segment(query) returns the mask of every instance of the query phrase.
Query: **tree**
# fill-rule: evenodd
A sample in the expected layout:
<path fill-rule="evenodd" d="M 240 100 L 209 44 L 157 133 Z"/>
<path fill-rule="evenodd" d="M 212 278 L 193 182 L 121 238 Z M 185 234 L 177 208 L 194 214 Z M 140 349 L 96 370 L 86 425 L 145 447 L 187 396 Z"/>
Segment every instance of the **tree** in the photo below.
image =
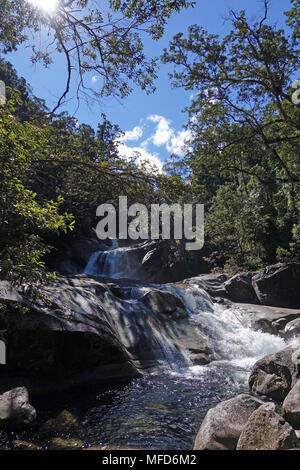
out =
<path fill-rule="evenodd" d="M 42 148 L 45 142 L 43 132 L 34 125 L 27 123 L 21 123 L 14 115 L 15 109 L 14 105 L 18 98 L 15 94 L 14 99 L 9 100 L 6 105 L 0 105 L 0 254 L 0 278 L 8 280 L 14 284 L 22 284 L 23 282 L 36 283 L 44 281 L 47 275 L 42 258 L 50 249 L 43 241 L 44 234 L 51 232 L 57 233 L 73 227 L 72 215 L 68 214 L 60 214 L 59 210 L 63 200 L 60 195 L 56 200 L 37 200 L 37 194 L 25 187 L 26 173 L 33 159 L 37 157 L 42 158 L 43 152 Z"/>
<path fill-rule="evenodd" d="M 32 58 L 33 62 L 41 61 L 47 68 L 54 61 L 48 47 L 55 48 L 57 53 L 61 53 L 65 56 L 67 68 L 67 76 L 65 88 L 53 111 L 55 112 L 70 92 L 71 82 L 73 75 L 78 74 L 76 98 L 94 93 L 96 98 L 113 95 L 121 97 L 128 96 L 133 82 L 149 92 L 154 90 L 153 80 L 156 76 L 156 60 L 146 58 L 143 48 L 143 38 L 145 33 L 155 40 L 162 36 L 166 22 L 173 13 L 189 6 L 193 3 L 182 0 L 147 1 L 141 0 L 128 1 L 114 0 L 109 1 L 109 10 L 105 12 L 92 6 L 92 0 L 60 0 L 56 11 L 52 14 L 45 13 L 31 5 L 25 0 L 15 0 L 11 2 L 6 0 L 0 0 L 0 7 L 2 14 L 0 21 L 0 51 L 7 52 L 18 48 L 20 44 L 27 41 L 29 32 L 37 33 L 43 30 L 48 40 L 44 48 L 39 49 L 32 47 L 33 54 Z M 85 77 L 87 73 L 91 73 L 99 79 L 99 89 L 95 94 L 87 84 Z"/>
<path fill-rule="evenodd" d="M 299 70 L 300 62 L 298 40 L 299 1 L 293 1 L 294 7 L 287 15 L 294 34 L 290 35 L 267 22 L 269 2 L 265 0 L 263 18 L 253 23 L 247 20 L 245 11 L 237 12 L 232 11 L 230 16 L 231 30 L 223 39 L 216 35 L 211 35 L 198 25 L 190 26 L 187 39 L 180 33 L 176 35 L 163 55 L 163 61 L 173 63 L 175 69 L 171 76 L 174 86 L 193 91 L 194 98 L 188 110 L 190 119 L 187 125 L 193 136 L 189 145 L 192 150 L 187 152 L 185 163 L 190 169 L 190 178 L 195 191 L 202 187 L 202 196 L 211 211 L 211 220 L 217 221 L 216 214 L 226 218 L 227 208 L 226 197 L 233 192 L 232 183 L 236 189 L 236 197 L 242 204 L 236 204 L 236 211 L 231 213 L 232 226 L 242 220 L 246 221 L 244 214 L 247 208 L 253 210 L 253 195 L 265 210 L 259 211 L 262 222 L 260 236 L 255 229 L 256 249 L 259 253 L 259 265 L 276 260 L 276 247 L 287 248 L 292 240 L 292 228 L 299 223 L 300 167 L 299 162 L 300 140 L 300 108 L 292 102 L 292 83 Z M 247 250 L 238 250 L 240 244 L 238 231 L 231 231 L 225 223 L 223 236 L 218 236 L 218 250 L 226 249 L 228 258 L 235 253 L 244 253 L 244 260 L 239 254 L 236 258 L 237 263 L 247 265 Z M 244 232 L 250 248 L 254 234 Z M 212 238 L 217 234 L 211 223 L 207 228 Z M 235 247 L 226 245 L 226 236 L 235 240 Z M 217 190 L 217 200 L 213 197 Z M 249 231 L 252 224 L 249 219 Z"/>
<path fill-rule="evenodd" d="M 5 83 L 7 99 L 9 100 L 13 94 L 13 90 L 18 90 L 20 99 L 14 102 L 15 114 L 22 122 L 31 120 L 32 121 L 34 120 L 40 124 L 43 121 L 47 120 L 46 116 L 49 111 L 46 106 L 44 100 L 40 99 L 33 95 L 33 91 L 24 78 L 18 76 L 12 64 L 0 58 L 0 79 Z"/>

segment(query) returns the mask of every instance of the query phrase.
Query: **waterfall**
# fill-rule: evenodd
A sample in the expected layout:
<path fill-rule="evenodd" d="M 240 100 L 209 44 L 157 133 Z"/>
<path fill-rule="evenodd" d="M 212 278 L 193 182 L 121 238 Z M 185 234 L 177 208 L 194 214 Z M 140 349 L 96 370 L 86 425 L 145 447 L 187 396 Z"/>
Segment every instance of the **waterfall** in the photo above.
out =
<path fill-rule="evenodd" d="M 213 352 L 215 362 L 224 361 L 234 367 L 238 367 L 247 370 L 260 358 L 284 348 L 286 344 L 282 338 L 250 329 L 243 326 L 238 317 L 238 312 L 234 305 L 230 307 L 215 303 L 206 291 L 199 287 L 196 280 L 192 279 L 178 283 L 174 283 L 154 286 L 160 290 L 167 291 L 181 299 L 189 315 L 188 322 L 199 336 L 205 339 Z M 99 251 L 92 254 L 83 273 L 93 275 L 101 275 L 116 279 L 134 277 L 134 266 L 129 265 L 132 258 L 128 256 L 130 248 L 126 247 L 122 248 L 118 247 L 117 241 L 113 241 L 111 248 L 105 251 Z M 173 370 L 180 368 L 191 368 L 192 364 L 187 351 L 184 347 L 180 348 L 174 344 L 173 340 L 164 329 L 159 319 L 152 319 L 147 324 L 143 333 L 147 344 L 152 344 L 153 350 L 157 350 L 157 358 L 164 361 Z M 120 333 L 124 339 L 130 335 L 134 336 L 139 328 L 139 317 L 147 318 L 144 304 L 140 301 L 141 297 L 154 288 L 150 285 L 138 286 L 130 286 L 130 299 L 106 304 L 108 312 L 117 311 L 123 308 L 125 312 L 118 323 L 124 322 L 125 317 L 126 328 Z M 199 368 L 204 366 L 194 366 Z"/>
<path fill-rule="evenodd" d="M 118 240 L 114 239 L 113 238 L 111 247 L 104 251 L 98 251 L 92 254 L 83 272 L 84 274 L 93 275 L 101 275 L 117 279 L 129 276 L 132 271 L 129 260 L 128 256 L 128 252 L 131 248 L 125 247 L 120 248 L 118 245 Z"/>
<path fill-rule="evenodd" d="M 96 251 L 96 252 L 92 254 L 85 268 L 84 269 L 83 273 L 86 274 L 92 275 L 96 275 L 98 271 L 99 258 L 102 258 L 102 255 L 106 252 L 100 251 Z"/>

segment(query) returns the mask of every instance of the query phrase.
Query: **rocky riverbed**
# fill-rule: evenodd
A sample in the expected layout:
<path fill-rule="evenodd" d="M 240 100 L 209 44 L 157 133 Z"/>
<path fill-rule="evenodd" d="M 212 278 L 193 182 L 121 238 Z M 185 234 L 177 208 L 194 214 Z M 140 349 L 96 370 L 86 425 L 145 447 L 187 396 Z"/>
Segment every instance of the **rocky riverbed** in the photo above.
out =
<path fill-rule="evenodd" d="M 273 448 L 295 447 L 298 425 L 291 416 L 290 407 L 299 406 L 298 375 L 296 362 L 300 315 L 299 300 L 299 265 L 294 263 L 272 266 L 259 273 L 244 273 L 229 279 L 226 274 L 203 274 L 174 282 L 155 283 L 135 280 L 131 266 L 138 253 L 148 270 L 155 272 L 159 257 L 150 254 L 160 248 L 145 244 L 140 247 L 111 248 L 103 251 L 94 242 L 81 273 L 60 274 L 51 285 L 41 288 L 38 299 L 17 290 L 4 281 L 0 286 L 0 330 L 4 331 L 7 344 L 7 365 L 1 367 L 0 390 L 0 424 L 4 446 L 22 448 L 21 440 L 31 439 L 33 446 L 45 448 L 56 445 L 50 439 L 71 440 L 77 448 L 106 445 L 130 446 L 148 448 L 189 448 L 202 421 L 194 448 L 245 448 L 250 444 L 246 425 L 254 413 L 252 426 L 258 427 L 262 420 L 281 423 L 284 435 L 293 436 L 283 442 L 281 437 L 272 436 Z M 41 430 L 47 420 L 53 420 L 63 412 L 70 413 L 70 407 L 74 409 L 79 425 L 76 433 L 57 431 L 46 439 Z M 252 365 L 264 356 L 284 349 L 290 341 L 294 343 L 280 356 L 257 363 L 250 375 Z M 68 389 L 74 391 L 73 404 L 63 400 L 59 409 L 55 405 Z M 277 395 L 269 390 L 279 385 L 281 379 L 285 384 L 284 394 Z M 15 439 L 5 439 L 6 428 L 17 427 Z M 63 264 L 77 271 L 84 263 L 72 260 Z M 230 425 L 226 413 L 238 416 L 235 427 Z M 29 403 L 28 392 L 33 399 L 38 415 Z M 94 387 L 90 395 L 82 390 L 85 386 Z M 259 445 L 267 438 L 261 437 L 251 446 Z M 83 394 L 87 396 L 86 405 L 80 406 Z M 41 396 L 47 397 L 47 405 L 42 404 Z M 221 430 L 220 437 L 215 433 L 214 426 Z M 107 404 L 106 394 L 112 398 Z M 246 383 L 250 373 L 249 389 Z M 152 256 L 153 266 L 148 262 Z M 8 405 L 11 401 L 11 416 Z"/>

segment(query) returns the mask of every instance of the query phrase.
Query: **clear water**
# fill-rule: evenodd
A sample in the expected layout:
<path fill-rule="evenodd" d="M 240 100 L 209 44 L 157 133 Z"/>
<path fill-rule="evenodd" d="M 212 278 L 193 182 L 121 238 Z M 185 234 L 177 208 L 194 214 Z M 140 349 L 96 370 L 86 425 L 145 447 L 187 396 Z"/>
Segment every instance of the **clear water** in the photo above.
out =
<path fill-rule="evenodd" d="M 10 448 L 12 440 L 18 439 L 35 443 L 46 449 L 49 445 L 50 439 L 56 436 L 69 439 L 80 439 L 85 447 L 96 446 L 115 446 L 147 449 L 182 450 L 190 448 L 199 426 L 209 408 L 220 402 L 246 390 L 247 373 L 244 368 L 234 367 L 227 363 L 220 362 L 205 366 L 192 367 L 180 373 L 156 374 L 133 380 L 127 383 L 90 390 L 82 390 L 31 400 L 32 404 L 39 410 L 38 423 L 32 428 L 22 432 L 2 436 L 4 447 Z M 43 422 L 59 413 L 62 409 L 67 409 L 77 418 L 80 426 L 77 431 L 65 433 L 59 431 L 50 436 L 41 437 L 40 432 Z"/>

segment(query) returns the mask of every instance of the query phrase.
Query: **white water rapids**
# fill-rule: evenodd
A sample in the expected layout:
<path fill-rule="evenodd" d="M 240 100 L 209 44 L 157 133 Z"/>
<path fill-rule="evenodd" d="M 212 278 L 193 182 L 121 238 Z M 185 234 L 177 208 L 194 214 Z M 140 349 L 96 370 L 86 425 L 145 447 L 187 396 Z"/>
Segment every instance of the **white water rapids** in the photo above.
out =
<path fill-rule="evenodd" d="M 202 337 L 206 339 L 214 354 L 214 360 L 213 365 L 222 364 L 230 365 L 234 369 L 248 371 L 257 360 L 267 355 L 283 349 L 286 345 L 283 339 L 279 337 L 244 327 L 238 318 L 237 311 L 233 306 L 229 308 L 221 304 L 214 303 L 207 293 L 196 284 L 191 281 L 154 286 L 157 289 L 170 292 L 182 300 L 189 315 L 189 320 Z M 130 266 L 130 248 L 119 248 L 115 241 L 111 248 L 106 252 L 99 251 L 92 255 L 84 271 L 85 274 L 94 275 L 103 275 L 115 279 L 125 278 L 130 271 L 132 275 L 132 266 Z M 186 351 L 178 351 L 162 331 L 153 324 L 153 338 L 160 346 L 164 354 L 164 360 L 173 372 L 190 375 L 200 375 L 206 366 L 193 366 Z M 128 314 L 143 295 L 152 290 L 153 286 L 137 286 L 131 288 L 131 296 L 128 302 Z"/>

